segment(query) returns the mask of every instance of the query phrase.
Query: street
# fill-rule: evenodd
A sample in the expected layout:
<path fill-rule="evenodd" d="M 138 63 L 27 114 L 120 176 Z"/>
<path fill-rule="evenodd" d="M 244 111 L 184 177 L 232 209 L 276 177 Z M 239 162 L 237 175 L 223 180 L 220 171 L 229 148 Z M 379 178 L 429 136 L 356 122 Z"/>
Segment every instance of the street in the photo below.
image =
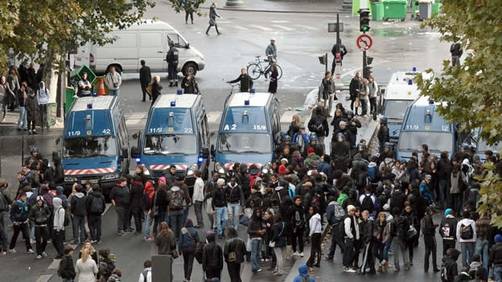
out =
<path fill-rule="evenodd" d="M 157 1 L 157 6 L 147 12 L 146 18 L 156 18 L 172 25 L 195 47 L 205 55 L 206 68 L 196 74 L 208 116 L 210 131 L 214 135 L 218 128 L 224 101 L 231 89 L 226 82 L 237 77 L 241 68 L 254 60 L 255 56 L 263 56 L 270 39 L 275 38 L 278 50 L 278 61 L 284 73 L 279 85 L 277 96 L 280 101 L 282 129 L 286 130 L 295 109 L 302 108 L 307 94 L 318 86 L 324 74 L 324 66 L 319 64 L 318 57 L 328 52 L 330 56 L 329 69 L 332 58 L 330 51 L 335 41 L 335 33 L 328 33 L 328 23 L 334 21 L 336 15 L 322 14 L 270 13 L 243 11 L 218 11 L 222 18 L 217 21 L 222 35 L 217 36 L 213 29 L 207 37 L 205 31 L 208 22 L 206 10 L 202 10 L 203 16 L 194 18 L 194 25 L 184 23 L 184 14 L 175 14 L 167 1 Z M 404 22 L 373 22 L 370 33 L 374 43 L 367 55 L 374 58 L 372 66 L 376 81 L 384 87 L 393 72 L 415 68 L 420 71 L 430 68 L 439 69 L 443 60 L 449 58 L 449 45 L 439 41 L 439 33 L 426 29 L 421 29 L 419 22 L 408 21 Z M 36 144 L 44 156 L 50 157 L 51 153 L 58 150 L 55 140 L 61 135 L 61 129 L 51 129 L 48 133 L 28 136 L 16 131 L 17 113 L 9 113 L 5 123 L 0 124 L 0 175 L 9 181 L 11 194 L 16 192 L 17 188 L 15 176 L 21 164 L 22 158 L 28 156 L 30 145 Z M 143 269 L 143 261 L 157 252 L 152 244 L 143 240 L 143 236 L 132 234 L 117 238 L 115 225 L 116 215 L 112 206 L 103 217 L 103 241 L 97 248 L 109 248 L 117 258 L 116 266 L 122 271 L 124 282 L 138 281 L 138 276 Z M 341 254 L 337 251 L 334 263 L 323 261 L 320 269 L 314 272 L 319 281 L 439 281 L 439 275 L 430 273 L 423 274 L 423 261 L 424 251 L 421 245 L 415 252 L 413 270 L 369 276 L 342 273 Z M 57 266 L 52 259 L 55 255 L 53 246 L 48 244 L 49 259 L 35 260 L 34 255 L 27 255 L 20 251 L 13 255 L 1 256 L 2 281 L 61 281 L 55 274 Z M 130 146 L 135 146 L 137 141 L 131 136 L 143 128 L 150 103 L 141 103 L 141 90 L 137 78 L 130 78 L 122 84 L 120 94 L 128 128 Z M 348 50 L 339 74 L 346 88 L 355 71 L 360 71 L 362 66 L 362 55 L 355 45 L 355 39 L 359 33 L 359 18 L 346 14 L 341 14 L 340 19 L 346 26 L 341 38 Z M 249 263 L 244 263 L 242 281 L 291 281 L 297 273 L 297 267 L 308 258 L 308 248 L 304 259 L 287 263 L 291 268 L 289 273 L 281 277 L 274 276 L 268 270 L 252 275 Z M 183 258 L 177 258 L 173 265 L 175 281 L 183 281 Z M 255 82 L 256 92 L 267 91 L 268 83 L 263 77 Z M 191 281 L 201 281 L 202 269 L 196 261 Z M 175 89 L 167 86 L 166 74 L 162 74 L 161 83 L 164 87 L 163 93 L 174 93 Z M 222 281 L 230 281 L 225 264 Z M 239 229 L 240 238 L 246 238 L 246 227 Z M 438 236 L 438 250 L 442 250 L 440 240 Z M 345 90 L 341 96 L 344 100 L 347 94 Z M 366 136 L 374 137 L 373 131 Z M 375 121 L 371 129 L 375 131 Z M 190 217 L 194 217 L 192 208 Z M 67 238 L 72 236 L 67 231 Z"/>

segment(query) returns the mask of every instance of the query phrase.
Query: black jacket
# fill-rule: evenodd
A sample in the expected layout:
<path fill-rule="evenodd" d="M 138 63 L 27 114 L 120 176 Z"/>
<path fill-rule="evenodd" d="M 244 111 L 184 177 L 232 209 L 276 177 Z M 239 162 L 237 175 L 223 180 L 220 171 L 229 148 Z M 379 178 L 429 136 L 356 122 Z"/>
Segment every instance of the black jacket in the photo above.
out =
<path fill-rule="evenodd" d="M 235 261 L 231 261 L 234 263 L 238 263 L 239 264 L 243 262 L 244 262 L 244 257 L 247 251 L 246 250 L 246 246 L 245 242 L 241 239 L 237 237 L 236 238 L 232 238 L 226 241 L 225 240 L 224 251 L 224 256 L 225 262 L 229 263 L 229 254 L 233 252 L 235 253 Z"/>
<path fill-rule="evenodd" d="M 323 137 L 328 136 L 329 132 L 329 125 L 326 118 L 318 115 L 311 118 L 308 124 L 308 128 L 310 132 L 314 132 L 319 137 Z"/>
<path fill-rule="evenodd" d="M 440 158 L 437 165 L 437 177 L 440 179 L 447 180 L 449 183 L 450 179 L 450 175 L 452 170 L 452 166 L 448 158 Z"/>
<path fill-rule="evenodd" d="M 502 243 L 497 243 L 491 247 L 489 254 L 489 260 L 490 264 L 493 264 L 498 266 L 502 266 Z"/>
<path fill-rule="evenodd" d="M 184 90 L 184 94 L 199 94 L 199 89 L 197 81 L 193 78 L 190 80 L 186 78 L 188 77 L 184 77 L 181 83 L 181 86 Z"/>
<path fill-rule="evenodd" d="M 253 81 L 249 75 L 247 74 L 241 74 L 240 76 L 235 79 L 231 81 L 228 82 L 231 83 L 235 83 L 240 82 L 240 92 L 249 92 L 249 91 L 253 86 Z"/>
<path fill-rule="evenodd" d="M 221 188 L 218 187 L 213 193 L 213 199 L 212 203 L 215 208 L 218 207 L 226 207 L 227 204 L 226 197 L 225 189 Z"/>
<path fill-rule="evenodd" d="M 73 216 L 86 216 L 87 212 L 86 205 L 86 196 L 83 195 L 83 193 L 77 192 L 77 193 L 71 196 L 70 203 L 70 210 Z"/>
<path fill-rule="evenodd" d="M 339 52 L 340 52 L 342 61 L 343 59 L 343 58 L 347 53 L 346 47 L 342 44 L 334 44 L 332 49 L 331 51 L 334 57 L 336 58 L 336 53 Z"/>
<path fill-rule="evenodd" d="M 139 72 L 140 80 L 141 85 L 145 86 L 149 84 L 150 83 L 152 78 L 151 76 L 151 72 L 149 67 L 148 66 L 144 66 L 142 67 L 141 67 Z"/>
<path fill-rule="evenodd" d="M 373 221 L 367 220 L 366 221 L 362 221 L 359 223 L 360 235 L 361 241 L 365 243 L 369 243 L 371 240 L 373 236 Z"/>
<path fill-rule="evenodd" d="M 111 191 L 110 194 L 110 198 L 115 201 L 116 206 L 121 207 L 128 207 L 128 206 L 130 202 L 130 194 L 129 189 L 126 185 L 126 187 L 122 187 L 114 186 Z"/>
<path fill-rule="evenodd" d="M 76 274 L 72 257 L 71 255 L 65 255 L 60 262 L 59 267 L 57 272 L 60 277 L 64 279 L 72 280 L 75 278 Z"/>
<path fill-rule="evenodd" d="M 355 99 L 358 95 L 360 93 L 361 85 L 361 81 L 355 78 L 353 78 L 350 83 L 349 87 L 349 91 L 351 99 Z"/>
<path fill-rule="evenodd" d="M 202 260 L 202 265 L 203 269 L 205 272 L 209 270 L 216 271 L 221 271 L 223 268 L 223 252 L 221 247 L 215 242 L 210 242 L 204 246 Z M 211 278 L 213 277 L 209 277 L 207 278 Z"/>
<path fill-rule="evenodd" d="M 241 205 L 244 201 L 244 198 L 241 187 L 236 183 L 235 186 L 231 186 L 230 182 L 226 187 L 225 189 L 226 197 L 227 202 L 232 204 L 241 203 Z"/>
<path fill-rule="evenodd" d="M 103 194 L 100 192 L 96 191 L 92 191 L 87 195 L 86 202 L 86 210 L 88 215 L 100 215 L 104 212 L 106 205 L 105 199 Z M 97 212 L 92 212 L 92 208 L 93 201 L 102 201 L 102 209 L 99 213 Z"/>
<path fill-rule="evenodd" d="M 168 51 L 166 56 L 166 60 L 168 64 L 178 64 L 178 51 L 176 47 L 172 46 Z"/>
<path fill-rule="evenodd" d="M 42 206 L 38 206 L 36 205 L 31 208 L 29 213 L 29 217 L 32 222 L 36 225 L 47 225 L 49 220 L 51 216 L 51 211 L 49 207 L 48 208 L 45 204 Z"/>
<path fill-rule="evenodd" d="M 144 197 L 143 192 L 144 188 L 142 183 L 140 182 L 134 182 L 131 186 L 130 193 L 130 207 L 131 209 L 135 208 L 139 208 L 143 209 L 144 205 Z"/>
<path fill-rule="evenodd" d="M 154 82 L 156 83 L 152 83 L 151 92 L 152 100 L 152 104 L 161 94 L 162 86 L 158 83 Z"/>

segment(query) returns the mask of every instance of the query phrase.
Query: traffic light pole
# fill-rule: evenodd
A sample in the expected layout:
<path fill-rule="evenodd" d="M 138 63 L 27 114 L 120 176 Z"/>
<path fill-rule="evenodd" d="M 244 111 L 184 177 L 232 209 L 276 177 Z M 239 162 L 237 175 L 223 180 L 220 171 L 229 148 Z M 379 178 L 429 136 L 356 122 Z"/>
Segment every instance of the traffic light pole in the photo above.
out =
<path fill-rule="evenodd" d="M 339 15 L 337 12 L 337 17 L 336 24 L 337 28 L 336 33 L 336 42 L 337 44 L 341 44 L 340 34 L 340 30 L 339 26 L 340 28 L 339 19 Z"/>
<path fill-rule="evenodd" d="M 363 58 L 362 56 L 363 62 L 363 77 L 367 79 L 369 78 L 369 72 L 367 66 L 367 61 L 366 50 L 363 50 L 362 54 Z"/>

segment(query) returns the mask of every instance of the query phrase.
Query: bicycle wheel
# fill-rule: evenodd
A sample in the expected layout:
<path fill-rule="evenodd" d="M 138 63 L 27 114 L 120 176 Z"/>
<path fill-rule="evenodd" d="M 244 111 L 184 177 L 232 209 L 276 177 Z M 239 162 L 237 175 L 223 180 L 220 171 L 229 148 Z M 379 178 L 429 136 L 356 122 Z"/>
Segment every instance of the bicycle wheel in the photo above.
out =
<path fill-rule="evenodd" d="M 278 73 L 278 77 L 277 78 L 278 80 L 281 79 L 281 78 L 283 74 L 282 68 L 278 65 L 276 64 L 277 69 Z"/>
<path fill-rule="evenodd" d="M 247 66 L 247 72 L 249 76 L 250 76 L 252 80 L 256 80 L 257 79 L 261 76 L 262 72 L 260 65 L 256 64 L 257 63 L 252 63 Z"/>

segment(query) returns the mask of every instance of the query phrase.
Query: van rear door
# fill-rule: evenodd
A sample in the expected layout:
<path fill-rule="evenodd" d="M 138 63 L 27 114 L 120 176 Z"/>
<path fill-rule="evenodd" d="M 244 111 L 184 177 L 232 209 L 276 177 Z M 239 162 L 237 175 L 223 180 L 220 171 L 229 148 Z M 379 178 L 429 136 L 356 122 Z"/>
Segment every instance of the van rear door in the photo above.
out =
<path fill-rule="evenodd" d="M 166 52 L 166 48 L 163 46 L 167 46 L 166 40 L 162 33 L 157 31 L 149 31 L 145 32 L 139 33 L 139 58 L 144 59 L 153 72 L 163 72 L 167 71 L 167 64 L 165 60 Z M 140 66 L 138 61 L 138 71 Z"/>

